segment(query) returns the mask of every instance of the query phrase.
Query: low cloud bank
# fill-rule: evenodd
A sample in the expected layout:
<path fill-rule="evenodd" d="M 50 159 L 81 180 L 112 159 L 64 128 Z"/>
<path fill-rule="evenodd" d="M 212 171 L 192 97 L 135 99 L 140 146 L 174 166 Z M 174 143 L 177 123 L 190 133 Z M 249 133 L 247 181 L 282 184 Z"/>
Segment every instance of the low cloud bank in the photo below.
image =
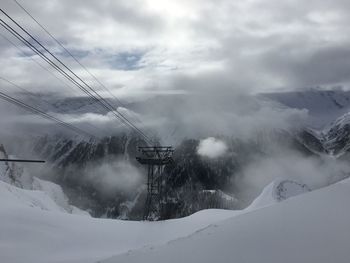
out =
<path fill-rule="evenodd" d="M 144 183 L 144 176 L 140 170 L 129 162 L 125 160 L 121 159 L 116 161 L 104 162 L 98 165 L 89 165 L 86 169 L 86 180 L 93 184 L 98 191 L 105 196 L 112 196 L 119 192 L 127 194 L 128 193 L 132 194 L 136 189 Z"/>
<path fill-rule="evenodd" d="M 314 156 L 310 157 L 306 157 L 296 152 L 286 150 L 285 152 L 280 152 L 264 157 L 257 158 L 244 167 L 241 173 L 235 176 L 235 182 L 241 199 L 247 206 L 263 189 L 263 188 L 271 182 L 277 179 L 288 179 L 305 184 L 312 189 L 317 189 L 331 184 L 348 177 L 350 174 L 350 165 L 346 162 L 332 158 L 327 156 L 319 157 Z"/>

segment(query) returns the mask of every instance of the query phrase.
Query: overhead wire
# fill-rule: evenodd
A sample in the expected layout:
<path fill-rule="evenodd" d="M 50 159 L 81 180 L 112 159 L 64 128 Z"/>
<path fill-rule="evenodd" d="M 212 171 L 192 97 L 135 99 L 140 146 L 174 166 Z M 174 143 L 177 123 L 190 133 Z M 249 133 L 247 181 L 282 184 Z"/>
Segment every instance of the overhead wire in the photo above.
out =
<path fill-rule="evenodd" d="M 72 54 L 54 35 L 49 32 L 49 30 L 40 23 L 23 5 L 16 0 L 13 0 L 16 4 L 19 7 L 40 27 L 50 38 L 66 52 L 69 56 L 87 72 L 105 91 L 107 91 L 110 96 L 115 100 L 116 100 L 119 105 L 125 108 L 127 108 L 126 107 L 123 102 L 112 93 L 95 75 L 81 62 L 77 59 L 75 55 Z M 137 121 L 142 122 L 139 118 Z"/>
<path fill-rule="evenodd" d="M 48 53 L 65 68 L 76 78 L 88 88 L 86 88 L 65 71 L 58 65 L 49 58 L 42 52 L 26 39 L 7 23 L 2 19 L 0 19 L 0 24 L 8 31 L 34 52 L 37 54 L 51 66 L 80 89 L 86 94 L 101 104 L 105 108 L 113 113 L 124 125 L 128 126 L 135 131 L 140 135 L 149 143 L 152 141 L 138 128 L 133 124 L 123 115 L 119 111 L 116 115 L 116 109 L 109 103 L 103 98 L 92 88 L 51 52 L 26 30 L 13 19 L 4 11 L 0 9 L 1 12 L 7 17 L 33 40 L 42 48 Z"/>
<path fill-rule="evenodd" d="M 69 88 L 71 88 L 69 85 L 59 78 L 52 72 L 37 61 L 31 56 L 28 56 L 24 50 L 7 37 L 3 34 L 0 31 L 0 36 L 13 46 L 25 56 L 35 63 L 41 68 L 43 69 L 52 76 L 54 77 L 64 85 Z M 5 79 L 1 77 L 0 78 L 4 81 L 9 83 L 13 86 L 25 93 L 25 94 L 38 100 L 37 94 L 33 93 L 28 90 Z M 99 131 L 99 132 L 103 131 L 102 129 L 90 123 L 86 123 L 87 126 L 89 126 L 94 129 Z M 42 98 L 39 99 L 49 106 L 53 106 L 53 104 Z"/>
<path fill-rule="evenodd" d="M 0 20 L 0 24 L 4 27 L 5 25 L 5 29 L 6 29 L 10 30 L 10 34 L 11 33 L 17 38 L 30 48 L 32 49 L 32 51 L 36 53 L 40 56 L 47 62 L 56 69 L 57 69 L 56 65 L 50 62 L 48 58 L 38 50 L 22 37 L 18 34 L 16 34 L 16 32 L 12 30 L 12 28 L 7 25 L 2 24 L 3 22 L 1 18 Z M 75 85 L 74 80 L 75 79 L 71 79 L 68 77 L 71 77 L 58 69 L 59 72 L 65 77 L 69 80 L 72 80 Z"/>
<path fill-rule="evenodd" d="M 18 27 L 24 32 L 42 48 L 48 53 L 65 68 L 76 78 L 82 83 L 94 94 L 98 97 L 98 101 L 105 106 L 107 105 L 111 111 L 114 115 L 121 120 L 133 129 L 148 141 L 150 142 L 150 140 L 146 134 L 138 128 L 125 117 L 124 115 L 117 111 L 114 106 L 113 106 L 96 92 L 94 89 L 83 80 L 55 55 L 50 51 L 32 35 L 17 22 L 9 15 L 4 11 L 1 8 L 0 11 Z M 118 114 L 115 113 L 117 112 Z"/>
<path fill-rule="evenodd" d="M 113 95 L 105 85 L 92 73 L 69 51 L 62 43 L 45 28 L 33 15 L 31 15 L 29 11 L 21 4 L 18 1 L 14 0 L 13 1 L 35 22 L 45 33 L 46 33 L 50 36 L 52 40 L 62 48 L 68 55 L 74 59 L 74 61 L 80 65 L 96 82 L 100 84 L 100 86 L 104 88 L 122 107 L 123 105 L 123 104 L 117 97 Z"/>
<path fill-rule="evenodd" d="M 64 121 L 57 118 L 43 111 L 32 106 L 27 104 L 24 102 L 12 97 L 9 95 L 0 91 L 0 98 L 8 102 L 24 109 L 36 115 L 39 115 L 44 118 L 52 121 L 60 125 L 73 131 L 78 134 L 88 136 L 93 138 L 97 137 L 96 136 L 77 127 Z M 0 79 L 4 80 L 9 83 L 13 85 L 17 85 L 2 77 Z"/>
<path fill-rule="evenodd" d="M 39 99 L 37 95 L 38 94 L 33 93 L 30 91 L 18 85 L 11 81 L 0 76 L 0 80 L 6 82 L 19 90 L 28 96 L 29 96 L 33 98 L 37 101 L 41 100 L 42 101 L 47 105 L 51 107 L 53 106 L 53 104 L 46 100 L 45 100 L 42 98 Z M 89 128 L 92 128 L 101 132 L 101 129 L 94 125 L 90 123 L 83 123 L 86 125 L 91 127 Z M 40 106 L 37 102 L 36 105 L 37 107 L 41 107 Z M 41 111 L 43 111 L 42 108 Z M 94 137 L 96 137 L 95 134 Z"/>
<path fill-rule="evenodd" d="M 10 39 L 0 32 L 0 36 L 3 38 L 9 43 L 13 46 L 25 56 L 35 63 L 41 68 L 44 70 L 59 81 L 64 85 L 69 88 L 71 88 L 69 85 L 59 78 L 52 72 L 47 68 L 45 67 L 36 60 L 31 56 L 28 56 L 24 50 L 16 44 Z"/>
<path fill-rule="evenodd" d="M 40 23 L 23 5 L 16 0 L 13 0 L 15 4 L 25 12 L 42 30 L 58 45 L 79 65 L 101 86 L 104 90 L 108 92 L 108 93 L 121 107 L 126 108 L 126 107 L 123 102 L 112 93 L 95 75 L 85 66 L 74 55 L 52 34 L 49 31 L 49 30 Z M 134 119 L 140 123 L 143 124 L 142 120 L 136 116 L 133 116 Z"/>

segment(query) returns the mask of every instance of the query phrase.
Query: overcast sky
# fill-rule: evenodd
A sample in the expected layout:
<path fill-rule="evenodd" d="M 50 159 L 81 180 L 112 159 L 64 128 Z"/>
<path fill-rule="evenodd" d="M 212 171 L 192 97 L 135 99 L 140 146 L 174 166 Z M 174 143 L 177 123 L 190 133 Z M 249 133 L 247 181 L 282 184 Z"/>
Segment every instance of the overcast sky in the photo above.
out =
<path fill-rule="evenodd" d="M 117 0 L 93 0 L 17 0 L 73 53 L 103 82 L 120 97 L 139 97 L 148 94 L 179 94 L 201 90 L 201 84 L 207 89 L 236 89 L 260 92 L 275 90 L 297 89 L 316 86 L 330 87 L 336 85 L 342 85 L 346 87 L 350 79 L 350 46 L 349 42 L 350 2 L 345 0 L 282 0 L 249 0 L 245 1 L 225 0 Z M 68 89 L 9 44 L 0 35 L 1 59 L 1 75 L 9 79 L 34 90 L 63 91 Z M 58 48 L 44 32 L 11 0 L 1 0 L 1 7 L 16 19 L 53 50 L 81 75 L 87 75 Z M 1 34 L 8 36 L 4 29 L 0 29 Z"/>

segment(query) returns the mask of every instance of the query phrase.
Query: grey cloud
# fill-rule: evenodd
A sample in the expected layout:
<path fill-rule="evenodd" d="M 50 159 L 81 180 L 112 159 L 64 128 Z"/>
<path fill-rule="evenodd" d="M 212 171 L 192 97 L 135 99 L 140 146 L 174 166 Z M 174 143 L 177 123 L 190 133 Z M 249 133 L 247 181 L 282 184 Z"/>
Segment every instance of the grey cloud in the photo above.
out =
<path fill-rule="evenodd" d="M 189 94 L 188 109 L 202 110 L 213 115 L 229 110 L 239 113 L 250 113 L 259 108 L 254 101 L 244 99 L 248 93 L 262 92 L 268 89 L 282 87 L 301 88 L 312 85 L 328 85 L 332 84 L 347 85 L 350 68 L 348 61 L 350 54 L 348 47 L 350 41 L 348 25 L 350 16 L 346 13 L 350 4 L 345 0 L 327 1 L 316 0 L 308 1 L 248 1 L 211 0 L 201 1 L 195 0 L 170 2 L 153 0 L 145 1 L 67 1 L 22 1 L 20 2 L 81 60 L 104 83 L 118 95 L 136 100 L 147 99 L 157 94 L 169 92 L 176 95 L 176 90 Z M 1 62 L 4 76 L 33 91 L 60 92 L 68 96 L 78 95 L 80 91 L 69 88 L 57 81 L 30 62 L 8 44 L 1 40 Z M 46 44 L 68 64 L 97 88 L 98 86 L 73 60 L 68 58 L 11 0 L 5 0 L 2 7 L 21 22 Z M 162 5 L 164 9 L 156 9 Z"/>
<path fill-rule="evenodd" d="M 350 49 L 344 42 L 344 46 L 333 46 L 320 48 L 312 50 L 300 47 L 295 50 L 286 48 L 282 48 L 263 55 L 264 66 L 269 69 L 271 73 L 278 75 L 285 78 L 289 84 L 295 87 L 304 87 L 324 85 L 332 85 L 348 83 L 350 80 Z"/>

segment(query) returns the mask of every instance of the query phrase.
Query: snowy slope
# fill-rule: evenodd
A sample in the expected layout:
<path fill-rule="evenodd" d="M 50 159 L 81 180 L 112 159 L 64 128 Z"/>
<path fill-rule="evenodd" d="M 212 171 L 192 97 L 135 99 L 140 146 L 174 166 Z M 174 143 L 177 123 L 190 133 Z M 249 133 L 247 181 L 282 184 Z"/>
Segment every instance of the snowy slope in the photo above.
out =
<path fill-rule="evenodd" d="M 317 131 L 313 129 L 304 129 L 299 135 L 299 140 L 307 147 L 312 151 L 317 153 L 325 153 L 337 157 L 339 157 L 348 152 L 350 148 L 350 111 L 338 118 L 334 121 L 327 125 L 321 130 Z"/>
<path fill-rule="evenodd" d="M 0 262 L 12 263 L 19 263 L 24 262 L 28 263 L 67 262 L 92 262 L 134 249 L 149 245 L 159 245 L 180 237 L 186 236 L 213 223 L 234 216 L 236 211 L 214 210 L 203 211 L 186 218 L 159 222 L 138 222 L 102 219 L 97 219 L 85 216 L 69 214 L 65 211 L 45 193 L 41 191 L 25 190 L 0 181 Z"/>
<path fill-rule="evenodd" d="M 277 179 L 265 187 L 262 192 L 245 210 L 250 210 L 265 207 L 287 199 L 310 191 L 307 185 L 296 182 L 291 180 Z"/>
<path fill-rule="evenodd" d="M 222 263 L 232 262 L 239 263 L 294 263 L 298 262 L 307 263 L 348 263 L 350 259 L 350 252 L 349 248 L 350 240 L 350 211 L 348 207 L 348 201 L 350 197 L 350 182 L 333 185 L 326 188 L 298 196 L 277 204 L 233 217 L 221 222 L 211 225 L 204 229 L 184 238 L 178 239 L 161 246 L 136 250 L 102 261 L 104 263 L 113 263 L 160 262 L 164 263 L 193 262 L 209 263 L 213 262 Z"/>
<path fill-rule="evenodd" d="M 0 181 L 7 182 L 7 183 L 15 185 L 22 188 L 27 188 L 31 187 L 32 181 L 32 179 L 28 173 L 24 170 L 22 166 L 12 162 L 0 162 Z M 4 146 L 0 143 L 0 158 L 8 159 L 15 158 L 13 159 L 17 158 L 13 156 L 9 156 L 5 150 Z"/>
<path fill-rule="evenodd" d="M 131 259 L 135 262 L 140 262 L 139 253 L 146 253 L 146 257 L 153 257 L 152 251 L 166 251 L 174 246 L 175 251 L 178 243 L 187 242 L 189 246 L 194 246 L 194 252 L 199 248 L 192 244 L 193 240 L 199 239 L 208 242 L 203 234 L 210 230 L 216 235 L 217 226 L 224 228 L 223 242 L 230 238 L 235 239 L 235 231 L 239 231 L 241 224 L 252 238 L 261 232 L 265 232 L 269 229 L 260 229 L 260 219 L 254 219 L 257 214 L 264 213 L 257 218 L 267 217 L 278 226 L 279 222 L 288 222 L 290 215 L 277 212 L 285 205 L 290 206 L 287 200 L 279 205 L 274 204 L 285 199 L 276 197 L 283 196 L 287 198 L 303 192 L 304 187 L 289 181 L 276 181 L 268 186 L 263 192 L 255 206 L 243 211 L 215 210 L 204 210 L 186 218 L 157 222 L 144 222 L 98 219 L 84 216 L 68 214 L 62 207 L 52 200 L 50 196 L 41 191 L 24 190 L 0 181 L 0 262 L 27 262 L 95 262 L 109 258 L 115 255 L 121 255 L 106 262 L 129 262 L 128 251 L 135 251 L 130 253 Z M 323 190 L 320 199 L 315 201 L 316 215 L 320 206 L 324 205 L 323 209 L 327 209 L 330 204 L 334 205 L 323 192 L 329 192 L 330 199 L 336 204 L 342 205 L 349 196 L 334 199 L 339 196 L 338 189 Z M 295 215 L 313 213 L 313 205 L 297 206 L 293 210 Z M 216 254 L 216 261 L 223 262 L 228 258 L 234 257 L 232 247 L 224 254 Z M 213 246 L 209 246 L 203 253 L 221 253 L 215 242 L 219 242 L 222 236 L 217 236 Z M 177 262 L 189 262 L 192 256 L 190 251 L 181 255 L 182 259 Z M 310 194 L 305 196 L 305 203 L 312 202 L 317 198 Z M 350 196 L 350 184 L 343 183 L 336 186 L 345 188 Z M 248 215 L 247 223 L 233 223 Z M 269 216 L 270 212 L 260 212 L 269 211 L 271 207 L 276 218 Z M 158 258 L 154 261 L 145 260 L 144 262 L 159 262 Z M 259 209 L 259 205 L 270 207 Z M 259 227 L 252 232 L 248 229 Z M 171 258 L 174 251 L 169 251 Z M 314 217 L 316 223 L 320 218 Z M 293 223 L 298 225 L 300 220 Z M 304 203 L 303 199 L 297 203 Z M 173 259 L 164 259 L 160 258 L 165 261 Z M 270 235 L 274 235 L 274 229 Z"/>
<path fill-rule="evenodd" d="M 0 208 L 6 208 L 10 206 L 17 207 L 17 206 L 21 207 L 25 207 L 34 208 L 47 211 L 51 211 L 66 212 L 64 208 L 59 205 L 46 193 L 42 191 L 34 190 L 28 190 L 22 189 L 0 181 L 0 199 L 3 206 Z"/>
<path fill-rule="evenodd" d="M 50 198 L 58 206 L 60 211 L 66 212 L 74 214 L 78 214 L 83 215 L 90 216 L 89 213 L 69 204 L 69 201 L 67 197 L 64 193 L 61 187 L 57 184 L 34 177 L 33 180 L 32 185 L 32 189 L 34 190 L 38 190 L 42 192 Z"/>
<path fill-rule="evenodd" d="M 0 183 L 2 184 L 2 188 L 7 188 L 0 195 L 4 195 L 8 197 L 15 196 L 21 201 L 33 207 L 37 206 L 44 210 L 62 211 L 62 212 L 86 215 L 90 215 L 88 213 L 76 207 L 70 205 L 67 197 L 60 186 L 54 183 L 40 179 L 36 177 L 32 177 L 21 164 L 14 162 L 0 162 Z M 0 144 L 0 157 L 5 158 L 11 158 L 6 152 L 3 145 Z"/>
<path fill-rule="evenodd" d="M 338 118 L 324 129 L 321 134 L 322 134 L 323 138 L 322 137 L 324 148 L 327 149 L 330 154 L 334 155 L 339 156 L 343 154 L 350 149 L 350 144 L 350 112 L 345 114 Z"/>

